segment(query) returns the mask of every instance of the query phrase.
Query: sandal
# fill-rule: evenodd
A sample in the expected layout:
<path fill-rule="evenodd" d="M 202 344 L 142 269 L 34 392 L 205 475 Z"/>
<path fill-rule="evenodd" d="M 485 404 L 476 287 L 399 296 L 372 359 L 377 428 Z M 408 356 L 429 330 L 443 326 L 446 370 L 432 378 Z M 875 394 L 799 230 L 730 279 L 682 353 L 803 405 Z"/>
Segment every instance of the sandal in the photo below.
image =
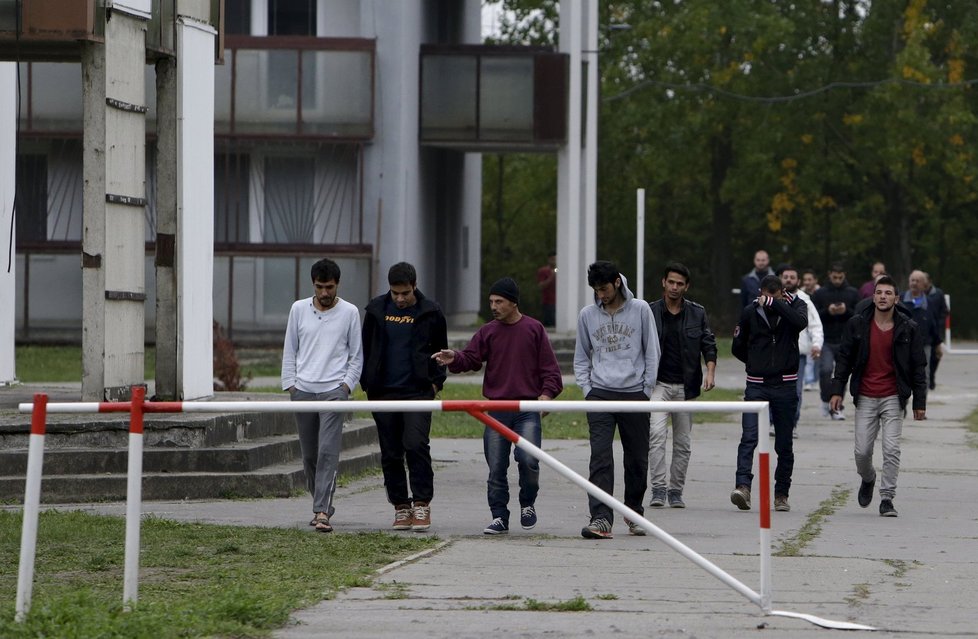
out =
<path fill-rule="evenodd" d="M 316 517 L 315 529 L 317 532 L 328 533 L 334 532 L 329 520 L 329 516 L 325 513 L 318 513 Z"/>

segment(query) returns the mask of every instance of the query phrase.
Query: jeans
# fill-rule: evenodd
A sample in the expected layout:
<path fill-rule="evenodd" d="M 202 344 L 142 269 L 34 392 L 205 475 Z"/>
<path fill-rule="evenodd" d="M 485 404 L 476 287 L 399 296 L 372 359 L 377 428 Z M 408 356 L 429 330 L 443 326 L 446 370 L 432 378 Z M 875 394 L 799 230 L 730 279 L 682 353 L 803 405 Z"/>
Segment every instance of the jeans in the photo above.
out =
<path fill-rule="evenodd" d="M 807 368 L 808 356 L 799 354 L 799 364 L 797 386 L 797 397 L 798 401 L 793 424 L 793 428 L 796 428 L 799 421 L 803 395 L 804 381 L 804 376 L 806 368 Z"/>
<path fill-rule="evenodd" d="M 671 415 L 673 433 L 672 462 L 668 490 L 682 492 L 685 482 L 691 450 L 692 413 L 660 413 L 652 412 L 650 422 L 649 464 L 650 474 L 650 483 L 653 490 L 666 490 L 666 443 L 668 432 L 667 421 Z M 657 382 L 652 392 L 651 401 L 685 401 L 684 385 L 680 383 L 669 383 Z"/>
<path fill-rule="evenodd" d="M 640 514 L 644 514 L 643 501 L 647 485 L 650 421 L 650 413 L 598 412 L 587 412 L 590 437 L 589 481 L 612 496 L 614 489 L 614 462 L 613 445 L 615 429 L 617 425 L 623 450 L 624 483 L 625 487 L 624 504 Z M 642 392 L 626 393 L 593 388 L 586 400 L 617 400 L 648 401 L 648 397 Z M 611 508 L 593 497 L 589 496 L 590 519 L 603 518 L 613 523 L 613 512 Z"/>
<path fill-rule="evenodd" d="M 777 384 L 747 383 L 745 393 L 744 401 L 768 401 L 770 417 L 775 429 L 775 449 L 777 460 L 774 476 L 775 481 L 774 495 L 787 497 L 789 493 L 794 462 L 792 432 L 797 400 L 796 388 L 794 382 L 784 382 Z M 735 479 L 735 485 L 751 486 L 753 477 L 752 471 L 754 451 L 758 440 L 758 415 L 754 413 L 744 413 L 742 417 L 742 437 L 738 448 L 737 469 Z"/>
<path fill-rule="evenodd" d="M 313 496 L 313 513 L 324 512 L 331 516 L 335 510 L 332 503 L 335 490 L 342 439 L 342 433 L 345 414 L 338 412 L 321 412 L 317 413 L 304 412 L 295 414 L 304 471 L 308 490 Z M 310 393 L 296 389 L 290 395 L 292 401 L 341 401 L 349 399 L 349 394 L 341 387 L 322 393 Z"/>
<path fill-rule="evenodd" d="M 487 501 L 493 518 L 499 517 L 508 523 L 510 512 L 508 506 L 510 496 L 507 474 L 510 461 L 509 457 L 512 443 L 487 425 L 483 435 L 484 453 L 489 469 L 489 475 L 487 483 Z M 521 508 L 534 505 L 539 489 L 539 463 L 537 459 L 519 448 L 515 449 L 514 457 L 518 468 L 520 489 L 519 498 Z M 492 411 L 489 415 L 518 434 L 529 442 L 540 447 L 542 439 L 540 414 L 536 412 L 498 412 Z"/>
<path fill-rule="evenodd" d="M 877 436 L 882 428 L 882 454 L 883 458 L 882 475 L 879 491 L 881 499 L 894 499 L 900 462 L 900 439 L 902 431 L 904 411 L 897 395 L 887 397 L 879 398 L 860 396 L 856 405 L 855 418 L 855 442 L 854 453 L 856 469 L 863 481 L 872 481 L 877 477 L 873 464 L 873 450 Z"/>
<path fill-rule="evenodd" d="M 822 402 L 828 402 L 831 398 L 832 381 L 836 352 L 842 344 L 834 343 L 824 342 L 818 364 L 819 374 L 820 397 Z M 840 394 L 845 397 L 846 384 L 843 384 Z"/>
<path fill-rule="evenodd" d="M 431 413 L 403 412 L 372 413 L 376 424 L 381 454 L 381 462 L 388 501 L 394 506 L 412 504 L 408 492 L 408 482 L 410 477 L 410 489 L 413 501 L 430 502 L 433 496 L 433 473 L 430 448 Z M 434 393 L 417 393 L 384 394 L 371 399 L 398 400 L 431 400 Z M 405 459 L 408 465 L 405 473 Z"/>

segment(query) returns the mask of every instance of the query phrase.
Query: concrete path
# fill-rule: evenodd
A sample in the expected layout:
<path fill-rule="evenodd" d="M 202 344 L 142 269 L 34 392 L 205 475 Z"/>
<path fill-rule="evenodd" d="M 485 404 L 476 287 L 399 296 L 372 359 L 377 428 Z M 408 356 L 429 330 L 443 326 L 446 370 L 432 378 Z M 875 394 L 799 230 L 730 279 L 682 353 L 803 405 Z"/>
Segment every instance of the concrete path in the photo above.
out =
<path fill-rule="evenodd" d="M 440 637 L 598 637 L 602 636 L 713 637 L 767 637 L 830 636 L 832 632 L 798 619 L 762 615 L 757 607 L 652 536 L 632 537 L 618 518 L 612 540 L 590 541 L 579 536 L 588 519 L 586 494 L 549 469 L 541 470 L 542 489 L 537 505 L 541 521 L 533 531 L 514 530 L 507 536 L 487 537 L 480 531 L 490 521 L 485 499 L 486 468 L 479 440 L 435 440 L 432 447 L 437 466 L 432 534 L 446 542 L 434 552 L 384 568 L 372 587 L 352 589 L 295 614 L 289 626 L 274 634 L 281 639 L 331 636 L 398 639 Z M 852 421 L 834 422 L 821 418 L 817 392 L 805 392 L 789 513 L 772 513 L 773 571 L 773 608 L 879 627 L 876 637 L 978 637 L 978 439 L 961 422 L 978 404 L 978 355 L 949 355 L 939 370 L 940 387 L 930 395 L 927 422 L 905 422 L 896 519 L 878 517 L 878 494 L 867 510 L 856 505 Z M 684 509 L 646 509 L 647 518 L 755 590 L 759 590 L 758 509 L 741 513 L 730 502 L 740 421 L 696 425 Z M 308 528 L 309 497 L 279 500 L 147 503 L 144 512 L 181 520 Z M 388 529 L 394 516 L 379 479 L 372 476 L 338 490 L 334 522 L 337 532 Z M 547 440 L 544 421 L 544 449 L 586 477 L 589 447 L 585 441 Z M 528 601 L 557 604 L 581 597 L 591 609 L 585 612 L 526 611 Z M 724 361 L 720 384 L 740 387 L 743 369 Z M 92 511 L 123 514 L 122 503 L 85 506 Z M 514 467 L 510 479 L 516 508 L 517 481 Z M 620 495 L 620 451 L 616 494 Z"/>

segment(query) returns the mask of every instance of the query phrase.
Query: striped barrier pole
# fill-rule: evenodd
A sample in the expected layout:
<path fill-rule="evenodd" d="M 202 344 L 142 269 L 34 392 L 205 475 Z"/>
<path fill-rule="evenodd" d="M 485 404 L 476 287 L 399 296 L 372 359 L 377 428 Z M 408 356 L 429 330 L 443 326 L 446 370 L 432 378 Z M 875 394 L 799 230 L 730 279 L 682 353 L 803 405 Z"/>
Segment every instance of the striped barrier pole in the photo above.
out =
<path fill-rule="evenodd" d="M 15 614 L 15 621 L 22 622 L 29 611 L 31 602 L 37 538 L 44 448 L 44 441 L 46 426 L 46 410 L 48 395 L 39 393 L 34 395 L 34 403 L 30 404 L 32 414 L 24 504 Z"/>
<path fill-rule="evenodd" d="M 123 597 L 124 607 L 128 611 L 138 598 L 138 578 L 140 545 L 142 465 L 143 459 L 143 414 L 145 391 L 144 386 L 132 386 L 132 400 L 127 402 L 130 406 L 130 424 L 127 485 L 126 523 L 124 569 L 124 592 Z"/>

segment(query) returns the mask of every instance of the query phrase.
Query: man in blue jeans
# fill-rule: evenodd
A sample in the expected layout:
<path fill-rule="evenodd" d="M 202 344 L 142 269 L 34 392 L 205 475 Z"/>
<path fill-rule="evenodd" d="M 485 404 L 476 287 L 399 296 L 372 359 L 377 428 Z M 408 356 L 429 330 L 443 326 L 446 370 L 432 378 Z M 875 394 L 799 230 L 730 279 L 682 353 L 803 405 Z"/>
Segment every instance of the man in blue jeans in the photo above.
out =
<path fill-rule="evenodd" d="M 794 461 L 792 434 L 798 398 L 796 388 L 799 365 L 798 335 L 808 324 L 806 304 L 799 298 L 783 291 L 781 279 L 776 275 L 769 275 L 762 280 L 758 298 L 744 308 L 734 334 L 732 349 L 733 355 L 745 363 L 747 376 L 745 401 L 768 401 L 771 420 L 775 430 L 775 450 L 777 457 L 774 494 L 775 511 L 790 511 L 788 500 Z M 758 414 L 744 413 L 742 419 L 742 436 L 738 451 L 735 487 L 730 496 L 731 502 L 742 510 L 750 510 L 753 456 L 758 440 Z"/>
<path fill-rule="evenodd" d="M 479 370 L 486 363 L 482 394 L 489 400 L 551 400 L 563 391 L 561 374 L 548 335 L 540 322 L 521 313 L 519 309 L 519 288 L 515 281 L 508 277 L 499 280 L 491 287 L 489 297 L 493 320 L 482 326 L 462 351 L 442 349 L 431 357 L 454 373 Z M 484 432 L 484 453 L 489 469 L 487 494 L 492 520 L 483 532 L 488 535 L 506 534 L 509 530 L 509 488 L 507 474 L 512 444 L 487 425 Z M 520 526 L 531 530 L 537 523 L 535 503 L 539 488 L 539 461 L 517 448 L 514 455 L 519 471 Z M 490 415 L 536 446 L 541 446 L 541 414 L 536 412 L 503 412 L 491 411 Z"/>

